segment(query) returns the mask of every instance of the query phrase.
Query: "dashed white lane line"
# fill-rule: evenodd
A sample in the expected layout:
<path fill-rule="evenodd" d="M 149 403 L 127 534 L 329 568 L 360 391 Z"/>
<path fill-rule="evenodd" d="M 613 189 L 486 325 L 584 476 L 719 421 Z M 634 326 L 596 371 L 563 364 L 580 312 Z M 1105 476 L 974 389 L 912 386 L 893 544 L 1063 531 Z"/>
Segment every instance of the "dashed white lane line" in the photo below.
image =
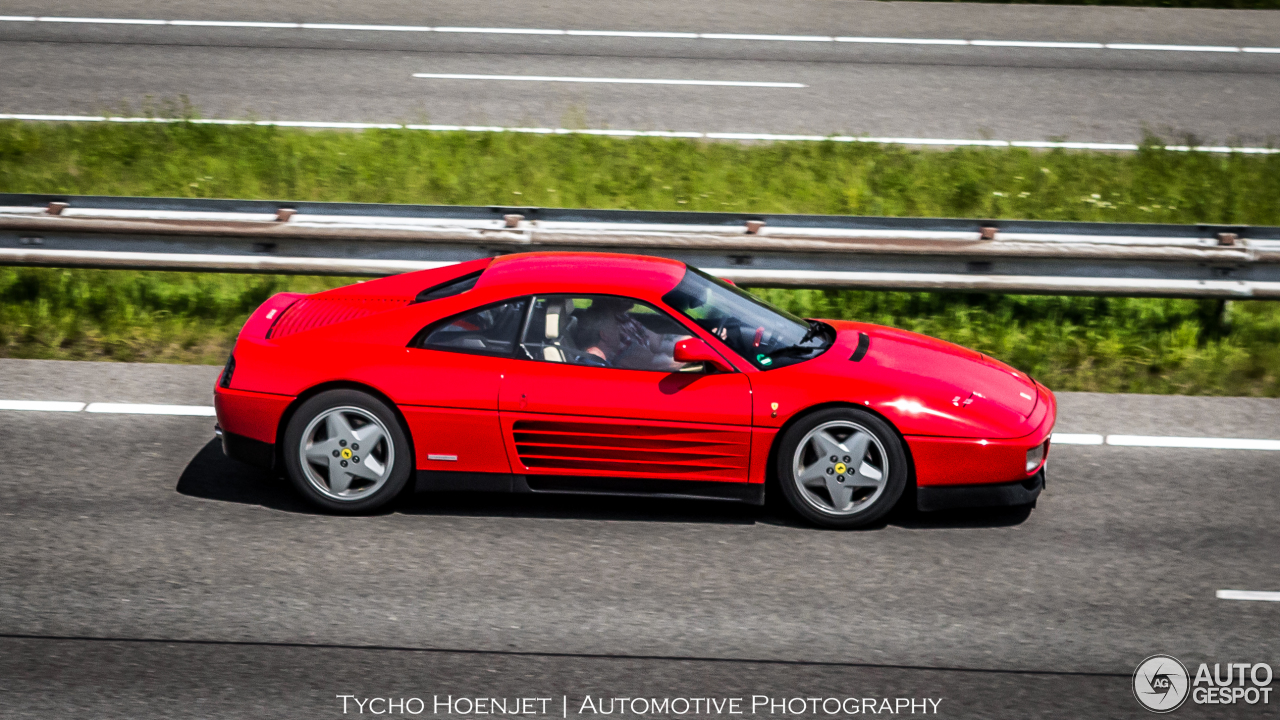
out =
<path fill-rule="evenodd" d="M 1102 445 L 1104 441 L 1104 436 L 1097 434 L 1083 434 L 1053 433 L 1051 436 L 1051 443 L 1055 445 Z"/>
<path fill-rule="evenodd" d="M 215 417 L 215 409 L 211 406 L 161 404 L 93 403 L 66 401 L 0 400 L 0 411 L 68 412 L 73 413 L 85 412 L 89 413 L 188 416 Z"/>
<path fill-rule="evenodd" d="M 733 81 L 670 79 L 618 78 L 551 76 L 497 75 L 439 73 L 415 73 L 412 77 L 424 79 L 545 82 L 570 83 L 663 85 L 700 86 L 752 87 L 761 88 L 807 88 L 805 84 L 790 82 Z"/>
<path fill-rule="evenodd" d="M 1026 48 L 1035 49 L 1102 50 L 1217 53 L 1280 53 L 1280 48 L 1204 45 L 1083 42 L 938 38 L 835 36 L 823 35 L 794 35 L 759 33 L 721 33 L 654 31 L 580 30 L 533 28 L 457 27 L 332 23 L 145 19 L 40 16 L 0 16 L 0 22 L 121 25 L 343 31 L 481 34 L 700 40 L 809 43 L 838 43 Z"/>
<path fill-rule="evenodd" d="M 1228 438 L 1184 437 L 1122 435 L 1109 435 L 1106 439 L 1107 444 L 1115 446 L 1173 448 L 1245 450 L 1260 450 L 1273 451 L 1280 450 L 1280 440 Z"/>
<path fill-rule="evenodd" d="M 1232 590 L 1218 590 L 1216 594 L 1217 599 L 1251 601 L 1263 601 L 1280 602 L 1280 592 L 1262 591 Z"/>
<path fill-rule="evenodd" d="M 1051 443 L 1057 445 L 1104 445 L 1122 447 L 1246 450 L 1274 451 L 1280 450 L 1280 440 L 1261 439 L 1133 435 L 1116 434 L 1104 436 L 1100 434 L 1075 434 L 1054 432 L 1051 436 Z"/>
<path fill-rule="evenodd" d="M 36 401 L 19 400 L 0 400 L 0 410 L 58 412 L 79 412 L 83 410 L 86 404 L 81 402 Z"/>
<path fill-rule="evenodd" d="M 248 120 L 198 118 L 194 119 L 13 113 L 0 113 L 0 119 L 39 122 L 188 123 L 200 125 L 259 126 L 354 130 L 387 129 L 438 132 L 476 132 L 557 135 L 582 135 L 624 138 L 672 138 L 770 142 L 779 141 L 857 143 L 941 147 L 976 147 L 1087 150 L 1128 152 L 1140 149 L 1139 144 L 1094 142 L 994 140 L 859 136 L 685 131 L 479 126 L 321 121 Z M 1252 147 L 1165 145 L 1164 150 L 1179 152 L 1193 152 L 1257 154 L 1280 154 L 1280 148 Z"/>
<path fill-rule="evenodd" d="M 91 403 L 85 408 L 85 412 L 93 413 L 156 415 L 197 416 L 210 417 L 215 416 L 215 409 L 211 406 L 151 404 L 99 403 Z"/>

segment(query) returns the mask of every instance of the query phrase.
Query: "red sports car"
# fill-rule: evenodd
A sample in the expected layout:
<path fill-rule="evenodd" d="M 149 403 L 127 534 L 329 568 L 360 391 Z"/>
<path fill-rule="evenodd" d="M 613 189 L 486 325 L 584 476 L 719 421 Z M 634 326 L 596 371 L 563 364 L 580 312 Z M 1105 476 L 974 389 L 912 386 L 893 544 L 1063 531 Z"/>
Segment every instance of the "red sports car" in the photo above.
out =
<path fill-rule="evenodd" d="M 248 319 L 214 391 L 219 429 L 227 456 L 284 472 L 308 500 L 332 512 L 366 512 L 390 502 L 413 482 L 417 490 L 467 490 L 692 497 L 763 503 L 766 487 L 776 487 L 798 514 L 819 525 L 843 528 L 865 525 L 885 515 L 911 486 L 921 510 L 980 505 L 1032 505 L 1041 491 L 1056 408 L 1054 394 L 1024 374 L 978 352 L 909 332 L 857 322 L 799 319 L 685 263 L 654 257 L 575 253 L 529 253 L 479 260 L 370 281 L 311 295 L 279 293 Z"/>

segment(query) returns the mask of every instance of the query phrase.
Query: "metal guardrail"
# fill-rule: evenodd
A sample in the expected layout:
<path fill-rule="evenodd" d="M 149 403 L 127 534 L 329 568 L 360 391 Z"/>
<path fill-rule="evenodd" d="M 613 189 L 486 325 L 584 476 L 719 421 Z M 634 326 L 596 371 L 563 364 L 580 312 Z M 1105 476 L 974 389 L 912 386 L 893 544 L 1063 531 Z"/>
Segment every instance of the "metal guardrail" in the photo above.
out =
<path fill-rule="evenodd" d="M 837 216 L 404 205 L 0 194 L 0 264 L 84 267 L 379 276 L 443 265 L 486 256 L 540 250 L 570 250 L 654 254 L 680 259 L 745 285 L 1062 294 L 1280 299 L 1280 227 L 1121 224 L 994 220 L 881 218 Z"/>

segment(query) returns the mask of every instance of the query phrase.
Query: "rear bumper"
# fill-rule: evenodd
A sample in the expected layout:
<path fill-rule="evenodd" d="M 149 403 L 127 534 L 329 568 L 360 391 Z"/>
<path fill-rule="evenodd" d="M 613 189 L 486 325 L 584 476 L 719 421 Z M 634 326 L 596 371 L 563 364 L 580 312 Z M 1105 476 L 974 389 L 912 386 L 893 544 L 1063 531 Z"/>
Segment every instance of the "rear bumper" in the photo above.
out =
<path fill-rule="evenodd" d="M 265 442 L 226 431 L 215 425 L 215 434 L 220 437 L 223 451 L 226 456 L 249 465 L 268 470 L 274 469 L 276 456 L 274 444 Z"/>
<path fill-rule="evenodd" d="M 958 508 L 1023 506 L 1035 503 L 1045 486 L 1047 467 L 1042 467 L 1037 473 L 1026 480 L 995 484 L 970 485 L 922 486 L 917 488 L 917 508 L 922 511 L 932 511 Z"/>

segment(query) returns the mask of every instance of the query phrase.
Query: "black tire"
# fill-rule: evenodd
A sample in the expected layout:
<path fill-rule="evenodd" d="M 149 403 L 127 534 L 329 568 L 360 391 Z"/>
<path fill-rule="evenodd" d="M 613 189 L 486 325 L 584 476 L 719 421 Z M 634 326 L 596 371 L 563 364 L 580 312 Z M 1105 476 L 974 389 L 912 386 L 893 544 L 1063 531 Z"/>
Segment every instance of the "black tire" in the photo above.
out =
<path fill-rule="evenodd" d="M 778 449 L 775 469 L 779 487 L 793 510 L 810 523 L 828 528 L 847 529 L 865 526 L 883 518 L 899 501 L 909 480 L 910 472 L 902 442 L 892 427 L 878 416 L 855 408 L 833 408 L 815 412 L 802 418 L 784 433 Z M 871 437 L 865 441 L 866 451 L 856 466 L 842 450 L 818 458 L 817 448 L 830 438 L 841 440 L 846 448 L 862 440 L 857 434 L 864 432 Z M 822 440 L 815 437 L 807 442 L 804 454 L 797 458 L 801 443 L 821 428 L 828 434 Z M 797 462 L 809 475 L 810 484 L 804 490 L 797 478 Z M 878 472 L 883 480 L 875 486 L 874 472 Z M 821 471 L 821 480 L 813 477 Z"/>
<path fill-rule="evenodd" d="M 400 494 L 413 474 L 412 446 L 394 411 L 380 400 L 364 392 L 347 388 L 323 392 L 303 402 L 291 418 L 283 435 L 282 453 L 286 474 L 300 493 L 316 506 L 333 513 L 354 514 L 371 512 L 388 504 Z M 330 442 L 330 437 L 316 443 L 314 437 L 304 439 L 304 434 L 326 433 L 319 428 L 322 422 L 328 427 L 328 418 L 339 415 L 357 433 L 368 434 L 368 429 L 382 430 L 382 440 L 376 441 L 373 448 L 361 448 L 353 442 L 354 453 L 342 461 L 344 467 L 356 468 L 363 463 L 365 473 L 375 473 L 373 462 L 383 469 L 378 479 L 371 480 L 345 471 L 349 485 L 339 492 L 331 479 L 332 471 L 318 462 L 309 464 L 310 474 L 304 467 L 303 455 L 306 447 Z M 331 438 L 333 442 L 342 442 L 343 447 L 333 451 L 345 453 L 348 448 L 348 440 L 340 440 L 342 433 Z M 307 433 L 314 421 L 317 426 Z M 345 493 L 351 494 L 349 498 L 341 497 Z M 367 424 L 355 426 L 363 420 Z"/>

